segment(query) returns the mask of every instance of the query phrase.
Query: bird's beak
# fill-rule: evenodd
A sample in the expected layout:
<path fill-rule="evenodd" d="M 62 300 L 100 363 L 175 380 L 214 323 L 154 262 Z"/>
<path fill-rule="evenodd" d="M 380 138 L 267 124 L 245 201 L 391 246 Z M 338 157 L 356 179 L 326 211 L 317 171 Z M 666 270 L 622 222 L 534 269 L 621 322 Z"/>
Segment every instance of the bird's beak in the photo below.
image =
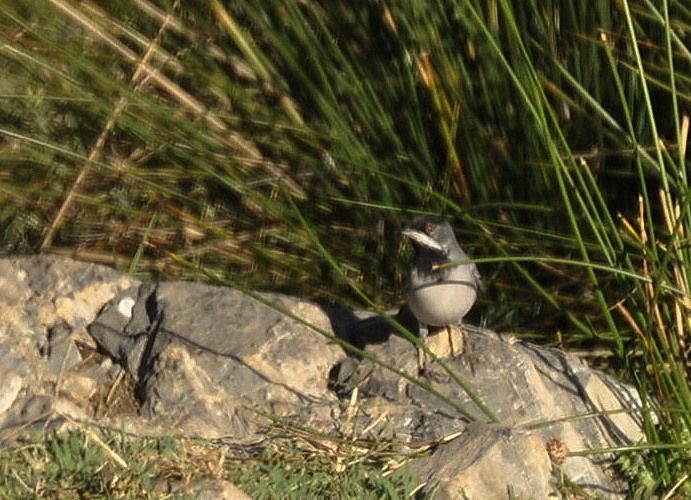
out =
<path fill-rule="evenodd" d="M 423 232 L 421 231 L 409 228 L 405 228 L 400 234 L 409 238 L 418 244 L 424 247 L 437 251 L 443 252 L 444 250 L 442 246 L 435 240 Z"/>

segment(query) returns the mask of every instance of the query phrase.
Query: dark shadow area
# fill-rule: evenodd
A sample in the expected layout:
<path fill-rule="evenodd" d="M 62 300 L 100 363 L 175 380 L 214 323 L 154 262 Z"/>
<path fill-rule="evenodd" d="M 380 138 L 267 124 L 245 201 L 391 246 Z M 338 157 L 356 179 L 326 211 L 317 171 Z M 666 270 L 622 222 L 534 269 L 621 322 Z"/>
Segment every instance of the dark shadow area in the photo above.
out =
<path fill-rule="evenodd" d="M 331 307 L 323 307 L 322 309 L 330 320 L 332 330 L 335 336 L 360 350 L 365 350 L 368 345 L 387 343 L 392 335 L 402 336 L 396 326 L 384 317 L 374 314 L 364 317 L 358 316 L 355 312 Z M 361 363 L 362 357 L 346 348 L 347 357 L 337 363 L 329 370 L 328 379 L 328 387 L 341 398 L 348 396 L 354 387 L 369 377 L 373 369 L 372 363 Z M 395 315 L 391 315 L 392 319 L 414 334 L 419 336 L 419 323 L 408 306 L 404 304 Z"/>
<path fill-rule="evenodd" d="M 362 318 L 352 311 L 329 307 L 323 307 L 322 309 L 328 317 L 333 331 L 336 337 L 347 342 L 360 350 L 365 349 L 367 345 L 384 343 L 388 341 L 391 335 L 400 335 L 399 330 L 383 316 L 373 315 Z M 408 306 L 404 304 L 396 314 L 392 314 L 391 318 L 415 335 L 419 335 L 419 323 Z M 349 356 L 355 356 L 349 352 Z"/>

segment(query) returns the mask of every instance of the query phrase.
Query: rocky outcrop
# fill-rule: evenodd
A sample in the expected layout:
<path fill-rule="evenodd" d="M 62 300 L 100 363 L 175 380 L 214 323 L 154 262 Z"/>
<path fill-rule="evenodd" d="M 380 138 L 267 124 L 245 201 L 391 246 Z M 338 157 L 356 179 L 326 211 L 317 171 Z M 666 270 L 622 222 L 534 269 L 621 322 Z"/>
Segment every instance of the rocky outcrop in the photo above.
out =
<path fill-rule="evenodd" d="M 631 411 L 607 415 L 605 411 L 637 407 L 634 390 L 560 351 L 514 341 L 481 328 L 465 327 L 465 352 L 450 359 L 446 334 L 430 336 L 431 347 L 442 359 L 430 362 L 424 378 L 417 375 L 417 349 L 392 326 L 393 321 L 414 330 L 418 327 L 405 308 L 389 319 L 369 314 L 330 309 L 295 298 L 273 294 L 253 294 L 205 284 L 174 282 L 146 284 L 104 267 L 54 256 L 0 258 L 0 433 L 0 443 L 9 447 L 34 428 L 64 420 L 86 421 L 148 435 L 185 435 L 227 439 L 240 444 L 259 442 L 277 420 L 335 435 L 356 435 L 362 439 L 395 440 L 401 448 L 416 452 L 409 465 L 436 498 L 505 498 L 508 490 L 523 498 L 545 498 L 555 491 L 554 469 L 595 495 L 614 498 L 623 494 L 623 486 L 614 479 L 609 455 L 571 456 L 569 452 L 627 444 L 644 438 Z"/>

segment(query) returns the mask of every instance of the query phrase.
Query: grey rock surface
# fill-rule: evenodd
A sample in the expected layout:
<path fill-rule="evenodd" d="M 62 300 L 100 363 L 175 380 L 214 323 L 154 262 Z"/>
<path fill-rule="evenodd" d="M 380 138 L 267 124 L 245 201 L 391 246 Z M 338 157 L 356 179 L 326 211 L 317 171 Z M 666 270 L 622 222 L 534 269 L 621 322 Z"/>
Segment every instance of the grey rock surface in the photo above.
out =
<path fill-rule="evenodd" d="M 435 453 L 418 460 L 414 467 L 423 476 L 431 479 L 428 491 L 437 500 L 461 498 L 506 498 L 510 489 L 517 498 L 535 498 L 546 499 L 551 495 L 550 478 L 551 463 L 544 449 L 543 441 L 539 434 L 499 425 L 472 423 L 461 436 L 442 447 Z M 526 450 L 537 450 L 533 453 L 526 453 Z"/>
<path fill-rule="evenodd" d="M 228 437 L 238 441 L 260 439 L 259 428 L 270 423 L 259 414 L 264 413 L 280 417 L 301 417 L 303 424 L 332 429 L 335 423 L 330 413 L 338 398 L 327 388 L 327 373 L 344 355 L 343 350 L 303 324 L 276 310 L 279 306 L 323 330 L 330 330 L 329 319 L 318 306 L 280 295 L 261 295 L 262 299 L 275 305 L 269 306 L 239 291 L 195 283 L 168 282 L 156 286 L 142 285 L 138 290 L 128 289 L 115 296 L 89 329 L 102 348 L 128 368 L 138 382 L 138 394 L 143 415 L 184 434 L 208 437 Z"/>
<path fill-rule="evenodd" d="M 253 294 L 197 283 L 145 284 L 104 267 L 50 256 L 0 258 L 0 445 L 12 445 L 31 429 L 66 420 L 84 421 L 146 435 L 181 435 L 223 438 L 236 443 L 259 443 L 277 419 L 337 436 L 345 435 L 381 441 L 391 439 L 413 450 L 429 449 L 409 464 L 425 484 L 424 491 L 440 498 L 496 498 L 504 497 L 510 487 L 522 498 L 545 498 L 554 493 L 554 455 L 546 449 L 556 442 L 566 450 L 559 467 L 570 479 L 602 498 L 618 498 L 625 493 L 610 469 L 611 457 L 568 456 L 568 451 L 628 444 L 643 439 L 639 422 L 629 413 L 572 420 L 565 417 L 638 406 L 635 391 L 558 350 L 517 342 L 486 330 L 465 326 L 465 353 L 450 359 L 447 338 L 440 334 L 429 337 L 429 348 L 442 359 L 428 363 L 426 377 L 417 378 L 417 349 L 385 319 L 370 314 L 330 309 L 291 297 L 274 294 Z M 393 317 L 413 332 L 418 326 L 405 307 Z M 463 388 L 463 384 L 496 416 L 496 424 Z M 339 345 L 344 339 L 363 351 L 361 356 Z"/>
<path fill-rule="evenodd" d="M 531 481 L 526 483 L 522 467 L 514 468 L 518 457 L 527 463 L 549 463 L 546 447 L 548 442 L 555 439 L 571 450 L 611 447 L 642 440 L 641 422 L 629 413 L 564 421 L 566 417 L 593 413 L 625 407 L 640 407 L 635 390 L 598 371 L 590 369 L 579 360 L 561 351 L 515 341 L 476 327 L 466 326 L 465 353 L 446 363 L 455 375 L 467 384 L 498 418 L 504 430 L 513 439 L 493 439 L 491 449 L 473 434 L 478 427 L 468 426 L 468 420 L 425 389 L 406 382 L 390 371 L 366 362 L 344 365 L 338 376 L 359 389 L 363 399 L 379 402 L 375 405 L 362 404 L 370 410 L 361 416 L 360 427 L 367 427 L 370 420 L 379 422 L 377 427 L 368 426 L 373 432 L 380 431 L 385 438 L 404 438 L 416 441 L 440 441 L 457 432 L 462 433 L 453 449 L 464 449 L 459 456 L 464 462 L 462 478 L 450 483 L 447 475 L 450 469 L 438 466 L 428 467 L 429 460 L 414 461 L 410 467 L 428 482 L 427 491 L 465 491 L 468 495 L 457 498 L 495 498 L 477 496 L 478 489 L 469 488 L 464 477 L 487 477 L 505 493 L 508 486 L 524 493 L 519 497 L 542 498 L 550 482 L 543 469 L 535 469 Z M 560 469 L 572 480 L 581 485 L 588 485 L 591 492 L 603 498 L 616 497 L 623 486 L 612 480 L 611 457 L 600 456 L 593 459 L 573 456 L 567 459 Z M 460 405 L 475 418 L 475 423 L 487 423 L 488 419 L 454 380 L 436 363 L 427 368 L 435 390 Z M 407 341 L 393 337 L 385 344 L 373 344 L 365 348 L 381 360 L 413 372 L 416 358 Z M 386 322 L 372 318 L 368 328 L 386 328 Z M 443 335 L 437 335 L 436 343 L 447 343 Z M 479 457 L 470 462 L 465 459 L 470 456 Z M 486 436 L 489 430 L 479 427 Z M 496 473 L 486 476 L 492 468 Z M 389 417 L 381 419 L 376 418 L 385 414 Z M 395 404 L 381 403 L 395 400 Z M 449 452 L 440 452 L 446 458 Z"/>
<path fill-rule="evenodd" d="M 204 480 L 196 483 L 179 492 L 192 496 L 199 500 L 250 500 L 252 499 L 236 486 L 228 481 L 222 480 Z"/>
<path fill-rule="evenodd" d="M 85 329 L 96 317 L 103 304 L 121 289 L 132 285 L 135 281 L 107 267 L 48 256 L 0 258 L 0 372 L 3 376 L 3 382 L 0 386 L 0 406 L 5 410 L 0 412 L 0 443 L 11 443 L 25 432 L 51 417 L 53 424 L 61 418 L 56 415 L 57 409 L 76 413 L 67 415 L 82 419 L 86 413 L 77 405 L 70 405 L 68 401 L 80 398 L 78 394 L 70 395 L 72 388 L 83 391 L 83 387 L 71 386 L 65 376 L 82 362 L 78 344 L 94 344 Z"/>

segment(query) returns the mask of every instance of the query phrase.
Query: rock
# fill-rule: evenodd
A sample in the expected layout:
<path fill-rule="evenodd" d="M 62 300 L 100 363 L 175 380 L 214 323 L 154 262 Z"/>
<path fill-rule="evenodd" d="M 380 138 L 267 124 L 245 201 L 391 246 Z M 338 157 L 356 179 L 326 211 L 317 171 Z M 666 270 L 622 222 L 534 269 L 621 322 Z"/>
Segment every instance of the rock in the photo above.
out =
<path fill-rule="evenodd" d="M 60 395 L 70 399 L 75 402 L 85 401 L 91 399 L 96 393 L 98 389 L 97 380 L 90 376 L 79 373 L 69 372 L 63 378 L 60 388 Z"/>
<path fill-rule="evenodd" d="M 12 405 L 16 399 L 23 385 L 23 378 L 5 366 L 0 369 L 0 378 L 3 382 L 3 387 L 0 391 L 0 415 L 4 414 Z"/>
<path fill-rule="evenodd" d="M 73 367 L 82 360 L 81 356 L 72 338 L 72 330 L 65 322 L 60 322 L 48 328 L 47 347 L 44 354 L 48 359 L 50 374 L 57 378 Z"/>
<path fill-rule="evenodd" d="M 531 431 L 530 437 L 516 441 L 526 445 L 516 453 L 521 456 L 539 452 L 539 456 L 530 459 L 544 464 L 546 442 L 556 438 L 571 450 L 606 447 L 634 442 L 643 438 L 640 422 L 629 414 L 619 414 L 617 419 L 606 416 L 575 420 L 565 419 L 570 416 L 589 414 L 621 407 L 621 401 L 629 401 L 631 406 L 638 405 L 635 391 L 600 372 L 587 368 L 581 361 L 555 349 L 541 348 L 528 343 L 516 342 L 487 331 L 466 325 L 465 352 L 454 359 L 444 360 L 450 369 L 505 426 L 517 432 Z M 462 408 L 463 413 L 427 390 L 379 366 L 372 366 L 368 372 L 359 362 L 355 369 L 369 373 L 357 383 L 362 397 L 376 401 L 377 413 L 390 416 L 371 430 L 388 438 L 405 436 L 404 430 L 411 432 L 406 437 L 414 441 L 439 441 L 456 432 L 469 433 L 467 414 L 477 423 L 490 423 L 490 417 L 483 413 L 456 381 L 436 361 L 427 366 L 434 390 Z M 597 462 L 584 457 L 567 457 L 561 468 L 572 481 L 586 485 L 603 498 L 623 489 L 623 484 L 613 485 L 609 468 L 611 457 L 599 456 Z M 388 343 L 368 345 L 365 350 L 388 364 L 392 364 L 412 373 L 415 366 L 415 354 L 402 339 L 393 337 Z M 490 453 L 481 462 L 482 471 L 494 464 L 495 469 L 488 477 L 503 477 L 503 471 L 511 465 L 507 453 Z M 411 468 L 426 477 L 431 485 L 445 482 L 434 469 L 424 468 L 424 461 L 411 463 Z M 549 470 L 534 471 L 533 482 L 547 478 L 545 483 L 532 485 L 549 491 L 550 479 Z M 363 428 L 368 427 L 374 416 L 362 414 L 356 426 Z M 435 452 L 450 456 L 442 450 L 451 445 L 444 445 Z M 491 498 L 469 496 L 466 498 Z"/>
<path fill-rule="evenodd" d="M 0 417 L 0 429 L 2 440 L 0 444 L 14 444 L 25 434 L 27 434 L 34 430 L 42 428 L 44 423 L 53 416 L 54 400 L 51 396 L 43 394 L 39 395 L 33 394 L 29 387 L 26 396 L 16 399 L 8 411 Z"/>
<path fill-rule="evenodd" d="M 135 378 L 139 379 L 142 366 L 142 357 L 147 346 L 151 349 L 150 342 L 157 340 L 153 335 L 160 324 L 159 319 L 155 317 L 156 313 L 155 285 L 137 284 L 122 291 L 105 305 L 98 317 L 89 327 L 88 331 L 100 346 L 116 361 L 127 368 Z"/>
<path fill-rule="evenodd" d="M 6 342 L 0 342 L 0 378 L 3 382 L 0 385 L 0 417 L 11 407 L 21 391 L 30 372 L 29 367 L 26 362 L 22 359 L 14 352 L 12 343 Z"/>
<path fill-rule="evenodd" d="M 5 412 L 0 412 L 0 443 L 12 443 L 19 434 L 16 429 L 30 430 L 34 422 L 39 423 L 52 415 L 55 401 L 56 385 L 61 377 L 80 362 L 81 356 L 75 342 L 80 330 L 92 322 L 103 305 L 122 287 L 132 283 L 131 279 L 105 267 L 52 256 L 27 256 L 0 259 L 0 370 L 3 382 L 0 386 L 0 401 Z"/>
<path fill-rule="evenodd" d="M 129 368 L 139 382 L 137 390 L 144 414 L 189 435 L 255 440 L 259 426 L 268 424 L 256 413 L 267 413 L 282 417 L 294 415 L 310 415 L 304 424 L 332 422 L 331 411 L 338 398 L 327 387 L 327 372 L 345 355 L 341 348 L 275 308 L 280 307 L 324 330 L 330 330 L 329 319 L 318 306 L 280 295 L 262 295 L 261 300 L 273 303 L 273 307 L 238 291 L 196 283 L 173 283 L 125 290 L 113 299 L 89 330 L 105 350 Z M 134 301 L 131 317 L 121 314 L 122 303 Z"/>
<path fill-rule="evenodd" d="M 236 290 L 196 283 L 143 284 L 107 268 L 55 256 L 0 258 L 0 445 L 9 445 L 45 423 L 58 424 L 62 418 L 90 422 L 130 433 L 163 436 L 171 434 L 225 439 L 238 444 L 259 443 L 277 420 L 339 437 L 390 440 L 410 449 L 429 449 L 425 455 L 410 460 L 410 469 L 426 481 L 425 492 L 443 498 L 505 498 L 508 484 L 519 498 L 545 498 L 557 492 L 551 471 L 556 464 L 569 480 L 602 498 L 621 498 L 626 490 L 609 468 L 613 457 L 599 454 L 596 459 L 568 454 L 577 451 L 635 443 L 645 438 L 634 412 L 575 419 L 570 417 L 639 406 L 635 390 L 559 351 L 514 341 L 490 331 L 464 325 L 465 353 L 451 358 L 445 333 L 429 336 L 430 345 L 442 359 L 428 359 L 426 377 L 417 377 L 417 352 L 412 343 L 392 326 L 392 319 L 415 334 L 418 324 L 405 306 L 388 320 L 367 313 L 336 310 L 278 294 L 249 294 Z M 339 343 L 348 340 L 356 349 L 344 349 Z"/>
<path fill-rule="evenodd" d="M 231 482 L 224 480 L 209 480 L 199 481 L 179 492 L 191 496 L 200 500 L 252 500 L 246 494 Z"/>
<path fill-rule="evenodd" d="M 445 445 L 429 456 L 417 460 L 414 468 L 422 477 L 427 479 L 426 491 L 434 498 L 439 500 L 463 498 L 472 499 L 493 499 L 508 498 L 511 490 L 516 498 L 547 499 L 552 492 L 550 486 L 551 476 L 551 463 L 541 438 L 537 434 L 494 424 L 481 424 L 475 423 L 468 426 L 461 436 Z"/>

